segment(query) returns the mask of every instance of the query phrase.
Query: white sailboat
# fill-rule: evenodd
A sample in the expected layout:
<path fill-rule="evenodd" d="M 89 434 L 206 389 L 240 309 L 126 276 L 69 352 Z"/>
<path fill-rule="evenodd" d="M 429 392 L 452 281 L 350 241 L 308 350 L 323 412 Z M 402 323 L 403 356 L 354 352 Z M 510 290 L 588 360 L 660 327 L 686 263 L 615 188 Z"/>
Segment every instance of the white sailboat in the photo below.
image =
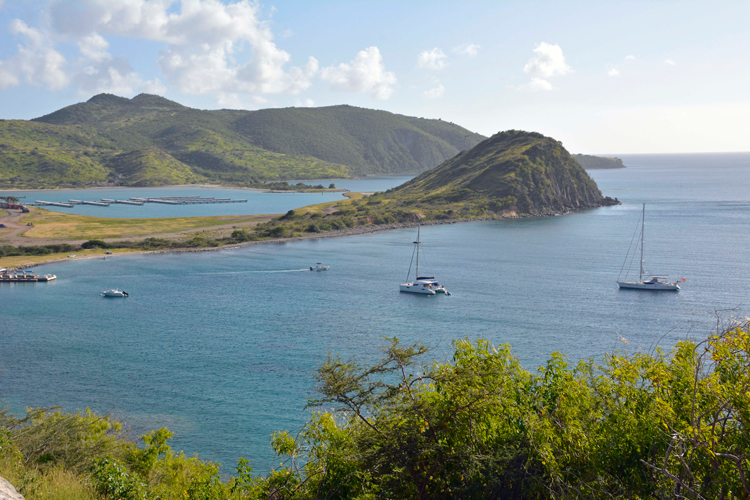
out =
<path fill-rule="evenodd" d="M 639 277 L 637 281 L 621 281 L 619 275 L 617 281 L 619 288 L 624 289 L 652 290 L 659 291 L 677 291 L 681 289 L 677 282 L 668 282 L 668 276 L 655 275 L 644 272 L 644 246 L 645 212 L 645 204 L 644 202 L 642 211 L 640 251 L 640 256 Z M 624 262 L 620 274 L 621 275 L 625 265 Z M 628 256 L 627 254 L 625 261 L 627 263 Z M 650 276 L 649 280 L 643 278 L 646 277 Z M 627 280 L 627 274 L 625 278 Z"/>
<path fill-rule="evenodd" d="M 439 293 L 443 293 L 447 295 L 451 295 L 444 286 L 437 281 L 434 276 L 419 276 L 419 248 L 421 243 L 420 236 L 421 224 L 418 228 L 418 234 L 417 241 L 413 242 L 415 246 L 416 260 L 415 280 L 409 283 L 409 277 L 411 268 L 411 264 L 407 273 L 406 282 L 400 285 L 400 291 L 405 292 L 432 295 Z"/>

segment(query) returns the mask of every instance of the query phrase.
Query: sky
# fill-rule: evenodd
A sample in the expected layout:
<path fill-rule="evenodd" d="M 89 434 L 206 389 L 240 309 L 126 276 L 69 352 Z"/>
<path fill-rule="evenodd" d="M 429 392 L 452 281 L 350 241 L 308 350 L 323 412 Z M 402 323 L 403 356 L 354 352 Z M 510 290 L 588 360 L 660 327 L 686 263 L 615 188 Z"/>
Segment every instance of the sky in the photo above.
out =
<path fill-rule="evenodd" d="M 0 0 L 0 119 L 32 119 L 104 92 L 129 97 L 150 92 L 198 109 L 253 109 L 347 104 L 451 122 L 488 136 L 507 129 L 533 130 L 560 140 L 570 152 L 594 154 L 750 151 L 750 1 L 518 1 L 366 1 L 72 0 Z"/>

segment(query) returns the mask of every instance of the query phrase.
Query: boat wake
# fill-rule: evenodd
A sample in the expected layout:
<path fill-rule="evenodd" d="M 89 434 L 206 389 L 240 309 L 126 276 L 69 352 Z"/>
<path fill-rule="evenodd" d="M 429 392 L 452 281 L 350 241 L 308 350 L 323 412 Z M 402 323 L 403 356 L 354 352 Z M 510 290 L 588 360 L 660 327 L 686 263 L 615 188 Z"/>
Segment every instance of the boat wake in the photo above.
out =
<path fill-rule="evenodd" d="M 236 271 L 219 272 L 203 273 L 195 273 L 201 275 L 231 275 L 254 274 L 279 273 L 308 272 L 311 270 L 308 268 L 302 268 L 300 269 L 294 269 L 272 270 L 258 270 Z"/>

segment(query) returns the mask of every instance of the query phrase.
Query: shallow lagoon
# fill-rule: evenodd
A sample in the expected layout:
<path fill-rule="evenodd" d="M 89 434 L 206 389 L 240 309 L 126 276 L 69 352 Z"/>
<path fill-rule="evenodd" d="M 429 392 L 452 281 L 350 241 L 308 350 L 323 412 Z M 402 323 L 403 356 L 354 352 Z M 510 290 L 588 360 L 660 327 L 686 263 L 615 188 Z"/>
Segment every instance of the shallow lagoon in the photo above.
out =
<path fill-rule="evenodd" d="M 620 198 L 624 205 L 583 211 L 561 217 L 431 226 L 423 229 L 425 271 L 434 271 L 454 295 L 429 298 L 398 293 L 398 284 L 406 277 L 415 232 L 410 229 L 343 238 L 248 247 L 216 252 L 135 256 L 51 264 L 40 269 L 59 275 L 58 282 L 0 287 L 3 320 L 0 324 L 0 395 L 14 408 L 60 404 L 71 410 L 87 407 L 121 416 L 136 432 L 166 425 L 177 433 L 173 446 L 223 463 L 228 471 L 240 455 L 250 459 L 260 473 L 272 465 L 269 434 L 278 429 L 297 430 L 308 414 L 302 409 L 312 390 L 312 373 L 329 351 L 374 361 L 386 335 L 434 345 L 433 358 L 447 359 L 452 339 L 484 337 L 496 343 L 510 343 L 526 368 L 532 369 L 545 361 L 551 351 L 561 351 L 573 361 L 617 349 L 650 349 L 659 342 L 667 348 L 686 336 L 705 337 L 714 323 L 714 310 L 736 308 L 735 314 L 747 315 L 750 263 L 750 155 L 671 155 L 623 157 L 629 169 L 591 172 L 605 194 Z M 617 289 L 615 282 L 644 201 L 647 205 L 646 258 L 649 270 L 688 278 L 679 293 L 644 293 Z M 104 300 L 97 293 L 118 286 L 132 293 L 127 300 Z M 317 261 L 331 265 L 330 272 L 314 273 L 304 270 Z M 618 334 L 631 344 L 618 343 Z"/>
<path fill-rule="evenodd" d="M 231 188 L 213 188 L 190 186 L 174 186 L 176 187 L 68 189 L 7 192 L 0 191 L 0 195 L 9 194 L 21 198 L 22 202 L 30 203 L 36 201 L 67 202 L 71 199 L 91 201 L 99 201 L 103 198 L 125 200 L 133 197 L 161 197 L 194 196 L 248 200 L 244 203 L 237 203 L 174 205 L 147 203 L 141 206 L 122 204 L 112 204 L 107 207 L 87 205 L 76 205 L 72 208 L 60 207 L 46 207 L 47 209 L 65 213 L 111 218 L 137 218 L 269 214 L 284 213 L 288 210 L 314 204 L 344 199 L 342 192 L 324 193 L 270 193 L 258 190 Z M 382 191 L 401 184 L 412 178 L 413 174 L 405 176 L 376 176 L 359 179 L 347 179 L 305 182 L 312 185 L 322 184 L 326 186 L 333 183 L 340 189 L 362 192 Z"/>

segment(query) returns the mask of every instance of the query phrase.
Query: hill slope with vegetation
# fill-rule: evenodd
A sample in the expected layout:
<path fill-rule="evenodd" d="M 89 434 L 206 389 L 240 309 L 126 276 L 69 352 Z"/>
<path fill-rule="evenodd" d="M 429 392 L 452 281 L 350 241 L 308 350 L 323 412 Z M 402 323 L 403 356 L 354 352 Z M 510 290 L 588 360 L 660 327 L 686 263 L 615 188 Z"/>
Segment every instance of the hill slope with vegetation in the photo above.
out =
<path fill-rule="evenodd" d="M 595 182 L 571 156 L 558 141 L 537 133 L 512 130 L 496 134 L 468 151 L 463 151 L 453 158 L 394 189 L 364 197 L 358 195 L 346 200 L 291 211 L 283 216 L 256 226 L 251 237 L 257 239 L 302 235 L 306 232 L 322 232 L 347 229 L 357 226 L 475 219 L 562 214 L 575 209 L 599 207 L 619 204 L 618 200 L 603 196 Z"/>
<path fill-rule="evenodd" d="M 404 116 L 386 112 L 346 106 L 276 109 L 253 111 L 220 110 L 212 111 L 192 109 L 158 96 L 144 94 L 128 99 L 108 94 L 100 94 L 83 103 L 72 105 L 31 121 L 11 120 L 0 121 L 0 187 L 10 188 L 103 186 L 107 185 L 146 186 L 192 183 L 215 183 L 252 186 L 268 181 L 337 178 L 375 174 L 421 173 L 477 143 L 484 137 L 450 123 Z"/>
<path fill-rule="evenodd" d="M 497 134 L 435 168 L 390 191 L 387 195 L 404 203 L 422 207 L 460 205 L 465 203 L 486 205 L 488 211 L 495 213 L 509 211 L 525 214 L 536 214 L 550 212 L 561 212 L 573 209 L 611 204 L 613 200 L 604 198 L 595 183 L 558 141 L 537 133 L 511 130 Z"/>

